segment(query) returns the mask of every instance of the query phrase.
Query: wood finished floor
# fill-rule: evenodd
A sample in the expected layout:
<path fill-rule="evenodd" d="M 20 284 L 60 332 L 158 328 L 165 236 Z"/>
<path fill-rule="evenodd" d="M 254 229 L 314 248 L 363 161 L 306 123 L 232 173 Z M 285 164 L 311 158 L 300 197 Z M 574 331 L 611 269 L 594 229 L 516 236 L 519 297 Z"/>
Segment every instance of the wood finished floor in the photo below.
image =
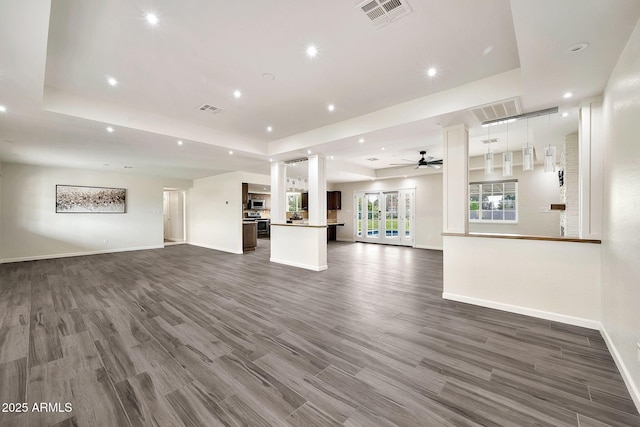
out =
<path fill-rule="evenodd" d="M 319 273 L 268 263 L 267 241 L 261 240 L 257 252 L 239 256 L 186 245 L 176 245 L 162 249 L 0 265 L 0 402 L 49 402 L 72 403 L 72 412 L 0 414 L 0 426 L 214 426 L 218 425 L 275 426 L 425 426 L 458 425 L 640 426 L 640 418 L 599 332 L 443 300 L 441 252 L 379 245 L 335 243 L 329 245 L 329 270 Z"/>

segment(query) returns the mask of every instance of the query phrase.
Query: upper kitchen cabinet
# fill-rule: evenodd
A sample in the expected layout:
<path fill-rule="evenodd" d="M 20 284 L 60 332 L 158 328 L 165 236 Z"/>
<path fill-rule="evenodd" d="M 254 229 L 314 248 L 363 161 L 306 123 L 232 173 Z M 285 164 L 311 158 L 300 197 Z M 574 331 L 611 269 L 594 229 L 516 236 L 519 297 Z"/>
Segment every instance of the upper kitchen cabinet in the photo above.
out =
<path fill-rule="evenodd" d="M 341 210 L 341 191 L 327 191 L 327 210 Z"/>

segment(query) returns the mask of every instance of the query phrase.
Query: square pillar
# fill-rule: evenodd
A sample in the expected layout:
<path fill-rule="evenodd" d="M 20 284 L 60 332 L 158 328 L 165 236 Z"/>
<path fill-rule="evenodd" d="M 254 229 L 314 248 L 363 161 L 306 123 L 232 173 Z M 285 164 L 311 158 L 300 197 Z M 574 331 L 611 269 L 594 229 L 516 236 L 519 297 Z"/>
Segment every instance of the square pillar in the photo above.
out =
<path fill-rule="evenodd" d="M 285 223 L 286 213 L 286 185 L 285 166 L 283 162 L 273 162 L 271 165 L 271 221 L 277 223 Z"/>
<path fill-rule="evenodd" d="M 309 225 L 326 225 L 326 187 L 325 164 L 325 157 L 317 154 L 308 157 L 308 183 L 309 187 L 308 202 L 308 217 Z"/>
<path fill-rule="evenodd" d="M 468 233 L 468 150 L 468 129 L 465 124 L 443 128 L 443 232 L 450 233 Z"/>
<path fill-rule="evenodd" d="M 585 239 L 602 239 L 603 185 L 603 120 L 602 97 L 582 100 L 580 107 L 579 142 L 579 237 Z"/>

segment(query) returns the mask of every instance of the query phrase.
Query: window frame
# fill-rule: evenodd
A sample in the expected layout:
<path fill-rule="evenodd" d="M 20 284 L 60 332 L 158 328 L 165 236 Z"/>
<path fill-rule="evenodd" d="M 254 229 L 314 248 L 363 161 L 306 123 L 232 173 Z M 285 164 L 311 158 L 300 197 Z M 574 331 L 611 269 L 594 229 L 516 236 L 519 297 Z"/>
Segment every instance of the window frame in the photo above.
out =
<path fill-rule="evenodd" d="M 467 219 L 469 223 L 480 224 L 519 224 L 519 202 L 518 179 L 508 179 L 505 180 L 469 182 L 468 187 L 468 192 Z M 515 219 L 511 220 L 501 219 L 483 219 L 483 212 L 492 212 L 496 209 L 487 210 L 482 208 L 483 202 L 482 198 L 483 194 L 500 195 L 502 196 L 501 202 L 509 199 L 505 199 L 505 194 L 514 194 L 515 198 L 513 211 L 515 212 Z M 472 209 L 471 208 L 471 203 L 478 203 L 478 209 L 473 211 L 478 211 L 478 219 L 472 219 L 471 216 Z M 516 184 L 513 192 L 509 191 L 505 191 L 504 184 L 509 183 Z M 471 193 L 471 187 L 476 184 L 478 187 L 478 193 Z M 502 191 L 495 191 L 494 185 L 503 184 Z M 482 186 L 491 186 L 491 190 L 490 193 L 485 193 L 485 188 Z M 478 201 L 472 201 L 472 197 L 474 194 L 478 195 Z M 501 209 L 504 218 L 505 208 Z M 488 203 L 496 203 L 491 201 Z"/>

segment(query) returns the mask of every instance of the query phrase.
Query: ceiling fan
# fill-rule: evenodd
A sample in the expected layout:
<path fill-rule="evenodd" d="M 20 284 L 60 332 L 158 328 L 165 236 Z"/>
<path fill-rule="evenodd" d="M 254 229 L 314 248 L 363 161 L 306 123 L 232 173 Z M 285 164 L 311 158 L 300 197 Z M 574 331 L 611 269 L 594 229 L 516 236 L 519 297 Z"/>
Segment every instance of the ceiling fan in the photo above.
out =
<path fill-rule="evenodd" d="M 419 152 L 421 156 L 416 165 L 415 169 L 430 168 L 439 169 L 442 167 L 443 161 L 442 159 L 436 159 L 431 156 L 425 157 L 427 152 L 423 150 Z M 411 165 L 405 164 L 390 164 L 393 166 L 409 166 Z M 401 159 L 408 162 L 416 163 L 415 161 L 406 159 Z"/>

